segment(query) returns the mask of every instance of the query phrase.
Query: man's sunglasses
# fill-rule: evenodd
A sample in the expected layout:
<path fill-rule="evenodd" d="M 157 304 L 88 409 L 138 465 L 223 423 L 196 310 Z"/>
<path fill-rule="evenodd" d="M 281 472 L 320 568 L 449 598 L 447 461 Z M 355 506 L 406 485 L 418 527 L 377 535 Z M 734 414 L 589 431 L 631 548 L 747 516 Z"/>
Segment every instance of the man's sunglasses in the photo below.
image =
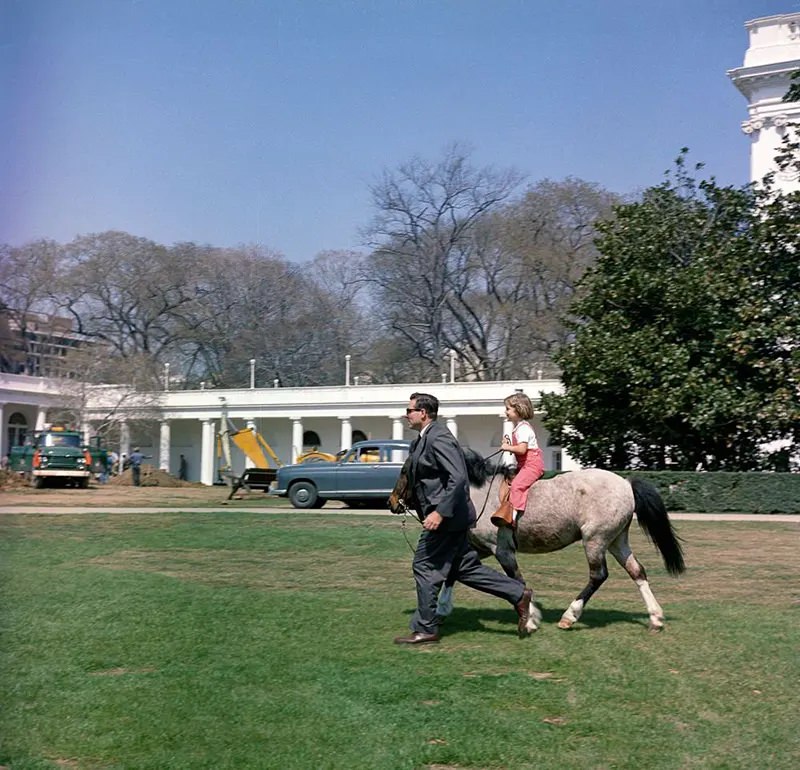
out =
<path fill-rule="evenodd" d="M 414 412 L 424 411 L 423 409 L 419 408 L 407 408 L 405 411 L 406 415 L 409 415 Z"/>

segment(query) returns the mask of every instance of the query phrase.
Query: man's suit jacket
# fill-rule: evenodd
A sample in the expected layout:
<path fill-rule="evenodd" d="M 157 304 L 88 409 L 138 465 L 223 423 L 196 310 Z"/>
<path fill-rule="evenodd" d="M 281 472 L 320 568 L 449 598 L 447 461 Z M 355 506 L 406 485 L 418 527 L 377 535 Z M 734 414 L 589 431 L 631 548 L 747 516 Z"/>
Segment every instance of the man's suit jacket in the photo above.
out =
<path fill-rule="evenodd" d="M 448 429 L 437 421 L 433 421 L 411 447 L 409 476 L 417 511 L 421 520 L 435 510 L 444 518 L 439 530 L 454 531 L 467 529 L 475 522 L 475 510 L 470 500 L 467 472 L 463 453 L 456 439 Z"/>

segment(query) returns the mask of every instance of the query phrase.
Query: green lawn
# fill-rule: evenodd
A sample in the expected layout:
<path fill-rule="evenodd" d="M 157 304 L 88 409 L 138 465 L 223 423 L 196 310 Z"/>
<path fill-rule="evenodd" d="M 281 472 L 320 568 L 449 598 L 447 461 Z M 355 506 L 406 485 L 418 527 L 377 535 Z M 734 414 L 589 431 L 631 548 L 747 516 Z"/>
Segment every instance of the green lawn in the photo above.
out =
<path fill-rule="evenodd" d="M 407 649 L 392 645 L 392 636 L 404 632 L 415 603 L 408 547 L 396 518 L 250 513 L 157 514 L 1 517 L 0 680 L 0 766 L 14 768 L 227 768 L 502 769 L 531 768 L 792 768 L 800 766 L 797 719 L 800 560 L 797 556 L 798 529 L 792 524 L 679 522 L 679 531 L 686 541 L 687 575 L 677 580 L 667 576 L 657 555 L 634 528 L 634 545 L 668 618 L 666 632 L 651 635 L 637 589 L 614 562 L 610 578 L 572 631 L 558 631 L 555 622 L 586 581 L 586 565 L 579 547 L 543 557 L 522 556 L 521 565 L 544 607 L 545 627 L 528 640 L 517 640 L 514 610 L 501 601 L 460 587 L 440 645 Z M 413 543 L 419 529 L 410 521 L 406 528 Z"/>

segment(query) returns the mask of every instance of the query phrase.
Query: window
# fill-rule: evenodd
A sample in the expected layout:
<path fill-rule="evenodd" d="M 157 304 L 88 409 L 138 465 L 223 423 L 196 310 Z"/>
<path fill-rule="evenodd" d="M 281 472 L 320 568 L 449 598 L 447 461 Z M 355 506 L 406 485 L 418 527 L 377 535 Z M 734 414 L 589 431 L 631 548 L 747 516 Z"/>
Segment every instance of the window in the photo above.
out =
<path fill-rule="evenodd" d="M 74 434 L 48 433 L 42 437 L 41 445 L 48 447 L 68 447 L 79 448 L 81 445 L 81 437 Z"/>
<path fill-rule="evenodd" d="M 357 429 L 352 431 L 351 437 L 352 443 L 369 440 L 367 436 L 363 431 Z"/>
<path fill-rule="evenodd" d="M 319 436 L 316 432 L 311 430 L 308 430 L 303 432 L 303 448 L 311 448 L 318 449 L 321 445 L 321 441 Z"/>
<path fill-rule="evenodd" d="M 8 422 L 8 447 L 19 446 L 24 445 L 27 432 L 27 420 L 23 414 L 16 412 L 11 415 Z"/>

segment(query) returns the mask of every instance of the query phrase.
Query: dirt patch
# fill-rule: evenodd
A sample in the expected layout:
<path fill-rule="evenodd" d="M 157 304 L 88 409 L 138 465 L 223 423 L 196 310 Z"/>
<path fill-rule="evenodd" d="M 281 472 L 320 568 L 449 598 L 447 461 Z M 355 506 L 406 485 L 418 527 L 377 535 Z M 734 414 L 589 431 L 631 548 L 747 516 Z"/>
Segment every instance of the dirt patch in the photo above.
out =
<path fill-rule="evenodd" d="M 190 487 L 194 488 L 204 486 L 198 482 L 183 481 L 165 471 L 158 469 L 151 465 L 144 464 L 141 466 L 140 477 L 141 486 L 146 487 L 164 487 L 177 488 Z M 132 469 L 128 468 L 122 474 L 112 477 L 107 484 L 113 487 L 122 486 L 133 486 L 133 476 Z"/>
<path fill-rule="evenodd" d="M 224 486 L 209 486 L 181 482 L 181 486 L 144 486 L 138 487 L 92 482 L 88 489 L 57 487 L 47 487 L 43 489 L 35 489 L 23 483 L 0 487 L 0 506 L 26 506 L 33 510 L 54 507 L 78 507 L 90 509 L 125 507 L 197 507 L 223 507 L 230 490 Z M 276 504 L 275 498 L 262 492 L 254 492 L 235 502 L 236 506 L 251 505 L 255 508 Z"/>

